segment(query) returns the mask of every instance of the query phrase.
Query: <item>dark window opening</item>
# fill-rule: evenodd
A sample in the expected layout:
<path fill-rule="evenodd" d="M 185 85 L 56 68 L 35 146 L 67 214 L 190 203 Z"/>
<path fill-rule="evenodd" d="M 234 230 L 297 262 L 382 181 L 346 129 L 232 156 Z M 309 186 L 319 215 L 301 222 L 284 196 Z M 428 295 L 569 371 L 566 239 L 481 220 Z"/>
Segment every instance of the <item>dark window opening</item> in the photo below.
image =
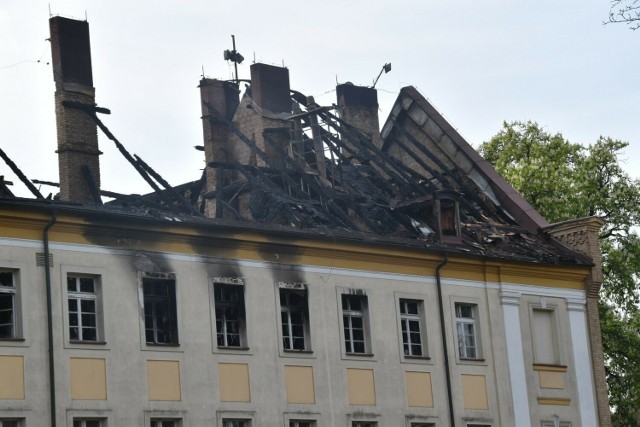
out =
<path fill-rule="evenodd" d="M 214 283 L 214 292 L 216 323 L 217 343 L 218 347 L 244 347 L 245 318 L 244 287 L 241 285 Z"/>
<path fill-rule="evenodd" d="M 143 283 L 145 326 L 146 343 L 151 344 L 167 344 L 178 345 L 177 315 L 176 302 L 175 283 L 174 279 L 143 278 Z"/>
<path fill-rule="evenodd" d="M 309 333 L 307 293 L 303 290 L 280 289 L 281 316 L 282 326 L 283 348 L 287 350 L 308 350 L 307 338 Z"/>

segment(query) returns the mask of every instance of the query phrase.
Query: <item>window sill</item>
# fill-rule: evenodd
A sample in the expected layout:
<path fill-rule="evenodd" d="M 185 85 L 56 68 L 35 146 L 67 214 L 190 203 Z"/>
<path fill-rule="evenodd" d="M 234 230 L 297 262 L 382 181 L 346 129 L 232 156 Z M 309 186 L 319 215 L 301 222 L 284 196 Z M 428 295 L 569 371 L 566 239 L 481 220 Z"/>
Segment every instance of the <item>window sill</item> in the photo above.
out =
<path fill-rule="evenodd" d="M 406 360 L 431 360 L 431 357 L 427 356 L 419 356 L 407 355 L 403 355 L 403 358 Z"/>
<path fill-rule="evenodd" d="M 375 354 L 371 353 L 345 353 L 346 356 L 351 357 L 360 357 L 373 358 Z"/>
<path fill-rule="evenodd" d="M 226 351 L 249 351 L 250 349 L 249 347 L 233 346 L 217 346 L 218 351 L 219 350 Z"/>
<path fill-rule="evenodd" d="M 145 345 L 149 347 L 168 347 L 175 348 L 180 347 L 180 344 L 178 343 L 154 343 L 146 342 Z"/>
<path fill-rule="evenodd" d="M 293 354 L 313 354 L 313 351 L 311 350 L 302 350 L 286 349 L 282 349 L 283 352 Z"/>
<path fill-rule="evenodd" d="M 460 357 L 459 360 L 463 362 L 484 362 L 487 361 L 483 358 L 464 358 Z"/>
<path fill-rule="evenodd" d="M 25 342 L 25 339 L 23 338 L 0 338 L 0 342 Z"/>
<path fill-rule="evenodd" d="M 538 363 L 534 363 L 533 366 L 533 370 L 536 371 L 558 372 L 566 372 L 568 368 L 568 366 L 567 365 L 545 364 Z"/>
<path fill-rule="evenodd" d="M 71 340 L 70 339 L 69 344 L 76 345 L 91 345 L 106 346 L 108 342 L 102 341 L 96 341 L 76 340 Z"/>

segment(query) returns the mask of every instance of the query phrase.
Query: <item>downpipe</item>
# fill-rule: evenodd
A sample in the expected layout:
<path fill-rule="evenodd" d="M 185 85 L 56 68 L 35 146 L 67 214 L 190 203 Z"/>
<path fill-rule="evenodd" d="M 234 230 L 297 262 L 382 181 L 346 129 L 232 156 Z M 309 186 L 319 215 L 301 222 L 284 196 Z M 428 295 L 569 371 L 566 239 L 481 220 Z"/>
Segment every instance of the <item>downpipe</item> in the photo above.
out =
<path fill-rule="evenodd" d="M 440 322 L 442 342 L 444 357 L 445 374 L 446 380 L 448 403 L 451 427 L 455 427 L 456 425 L 454 415 L 454 411 L 451 382 L 451 375 L 449 361 L 448 349 L 446 332 L 444 310 L 444 305 L 442 293 L 441 274 L 441 270 L 448 262 L 448 254 L 444 251 L 442 261 L 437 266 L 435 272 L 438 297 L 438 302 Z"/>
<path fill-rule="evenodd" d="M 44 259 L 45 273 L 45 280 L 47 303 L 48 350 L 50 394 L 50 405 L 51 427 L 56 427 L 56 404 L 55 381 L 54 349 L 53 328 L 51 276 L 50 270 L 51 266 L 50 262 L 49 239 L 49 231 L 57 221 L 56 211 L 54 208 L 51 212 L 51 219 L 45 227 L 43 231 Z"/>

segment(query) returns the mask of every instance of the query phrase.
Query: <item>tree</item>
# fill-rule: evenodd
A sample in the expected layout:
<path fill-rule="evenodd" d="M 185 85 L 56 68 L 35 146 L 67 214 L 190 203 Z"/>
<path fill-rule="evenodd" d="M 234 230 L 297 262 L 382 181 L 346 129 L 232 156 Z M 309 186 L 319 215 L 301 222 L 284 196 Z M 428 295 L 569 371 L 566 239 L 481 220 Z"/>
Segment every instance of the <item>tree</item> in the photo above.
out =
<path fill-rule="evenodd" d="M 611 7 L 608 20 L 604 23 L 626 23 L 632 30 L 636 30 L 640 28 L 640 0 L 611 0 Z"/>
<path fill-rule="evenodd" d="M 601 136 L 594 144 L 585 147 L 570 143 L 560 134 L 550 134 L 533 121 L 507 123 L 491 140 L 480 147 L 481 154 L 509 182 L 550 222 L 597 215 L 607 221 L 600 234 L 600 244 L 603 257 L 603 284 L 600 296 L 599 307 L 611 406 L 614 411 L 612 418 L 615 426 L 640 426 L 640 293 L 638 286 L 640 279 L 640 237 L 635 230 L 640 224 L 640 181 L 632 179 L 620 166 L 620 156 L 628 143 Z"/>

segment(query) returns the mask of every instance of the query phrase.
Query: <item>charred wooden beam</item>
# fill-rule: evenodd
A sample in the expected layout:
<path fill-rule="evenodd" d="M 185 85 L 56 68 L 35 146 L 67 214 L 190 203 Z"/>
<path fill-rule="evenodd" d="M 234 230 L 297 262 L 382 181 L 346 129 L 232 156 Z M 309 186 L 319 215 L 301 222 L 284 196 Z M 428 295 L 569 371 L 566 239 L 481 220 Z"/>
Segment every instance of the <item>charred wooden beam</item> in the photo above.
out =
<path fill-rule="evenodd" d="M 61 102 L 63 106 L 69 108 L 81 110 L 91 113 L 111 114 L 110 110 L 106 108 L 99 107 L 95 105 L 88 104 L 72 101 L 65 100 Z"/>
<path fill-rule="evenodd" d="M 89 168 L 87 165 L 82 165 L 81 170 L 90 192 L 94 202 L 97 204 L 101 205 L 102 203 L 99 190 Z"/>
<path fill-rule="evenodd" d="M 7 165 L 31 192 L 36 198 L 44 199 L 43 195 L 39 191 L 29 180 L 22 172 L 18 167 L 8 156 L 1 148 L 0 151 L 0 155 Z"/>

